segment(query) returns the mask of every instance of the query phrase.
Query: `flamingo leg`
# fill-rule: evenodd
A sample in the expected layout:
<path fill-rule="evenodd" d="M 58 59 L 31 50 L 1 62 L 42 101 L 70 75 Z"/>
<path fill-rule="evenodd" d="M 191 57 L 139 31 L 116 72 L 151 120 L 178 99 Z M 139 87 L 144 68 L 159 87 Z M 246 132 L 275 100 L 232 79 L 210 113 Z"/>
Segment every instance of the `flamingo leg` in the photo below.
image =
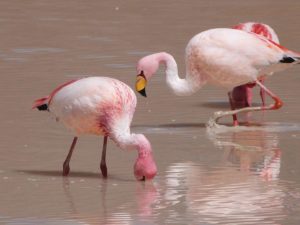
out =
<path fill-rule="evenodd" d="M 223 111 L 215 112 L 214 116 L 213 117 L 209 123 L 211 123 L 216 124 L 220 118 L 225 117 L 223 116 L 228 116 L 236 114 L 243 112 L 261 111 L 264 110 L 274 110 L 278 109 L 282 107 L 283 103 L 279 97 L 278 97 L 267 88 L 259 81 L 257 80 L 256 82 L 264 92 L 270 96 L 275 102 L 272 104 L 268 106 L 251 107 L 247 107 L 235 110 L 227 111 Z"/>
<path fill-rule="evenodd" d="M 260 94 L 262 102 L 262 106 L 265 106 L 265 91 L 262 89 L 260 89 Z"/>
<path fill-rule="evenodd" d="M 260 95 L 262 102 L 262 106 L 265 106 L 265 93 L 266 93 L 261 87 L 260 89 Z M 264 80 L 261 80 L 261 84 L 264 84 Z"/>
<path fill-rule="evenodd" d="M 102 174 L 104 178 L 107 178 L 107 173 L 106 158 L 106 154 L 107 142 L 108 136 L 104 136 L 103 145 L 102 154 L 101 158 L 100 167 Z"/>
<path fill-rule="evenodd" d="M 229 102 L 230 102 L 231 110 L 235 110 L 235 108 L 232 97 L 231 92 L 228 92 Z M 239 124 L 237 119 L 237 115 L 235 114 L 232 115 L 233 119 L 233 126 L 238 126 Z"/>
<path fill-rule="evenodd" d="M 67 176 L 69 174 L 70 170 L 69 163 L 72 156 L 72 154 L 78 139 L 79 138 L 75 136 L 73 140 L 68 154 L 63 164 L 63 176 Z"/>
<path fill-rule="evenodd" d="M 281 108 L 283 104 L 282 100 L 267 88 L 259 81 L 257 79 L 256 83 L 260 86 L 261 90 L 270 96 L 275 102 L 275 103 L 268 106 L 261 106 L 267 110 L 275 110 Z"/>

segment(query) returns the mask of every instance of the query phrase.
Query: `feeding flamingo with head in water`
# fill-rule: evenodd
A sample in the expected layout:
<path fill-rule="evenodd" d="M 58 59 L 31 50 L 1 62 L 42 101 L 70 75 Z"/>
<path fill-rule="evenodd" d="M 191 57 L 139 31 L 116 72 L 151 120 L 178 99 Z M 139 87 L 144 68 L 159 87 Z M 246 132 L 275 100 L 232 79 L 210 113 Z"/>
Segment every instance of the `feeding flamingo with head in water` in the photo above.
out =
<path fill-rule="evenodd" d="M 166 81 L 168 86 L 172 89 L 174 93 L 180 96 L 185 96 L 190 95 L 196 92 L 207 83 L 223 87 L 230 91 L 235 87 L 250 83 L 255 83 L 268 95 L 276 102 L 267 106 L 249 107 L 223 112 L 216 112 L 211 120 L 212 124 L 216 124 L 219 119 L 227 115 L 233 115 L 242 112 L 247 112 L 265 110 L 272 110 L 279 109 L 283 104 L 280 99 L 260 82 L 263 77 L 288 68 L 299 63 L 300 54 L 292 51 L 260 35 L 243 31 L 236 29 L 222 28 L 208 30 L 195 35 L 189 42 L 186 48 L 186 53 L 185 57 L 186 65 L 186 74 L 185 78 L 180 78 L 178 74 L 177 64 L 173 56 L 165 52 L 156 53 L 144 57 L 139 60 L 137 64 L 137 71 L 136 90 L 146 97 L 145 87 L 147 83 L 153 75 L 158 69 L 160 64 L 164 64 L 166 69 Z"/>
<path fill-rule="evenodd" d="M 132 89 L 122 82 L 108 77 L 89 77 L 71 81 L 60 86 L 53 91 L 49 96 L 36 100 L 33 107 L 42 110 L 47 110 L 54 114 L 57 120 L 61 121 L 64 125 L 72 130 L 75 134 L 73 141 L 68 154 L 63 164 L 63 175 L 68 175 L 70 170 L 69 163 L 79 135 L 84 134 L 91 134 L 104 136 L 102 155 L 100 166 L 103 176 L 107 178 L 106 153 L 107 141 L 108 137 L 111 139 L 122 149 L 128 150 L 133 149 L 137 150 L 138 156 L 134 166 L 134 175 L 139 180 L 151 179 L 156 175 L 157 169 L 152 154 L 152 149 L 150 143 L 143 134 L 135 134 L 130 132 L 130 126 L 136 106 L 136 97 Z"/>

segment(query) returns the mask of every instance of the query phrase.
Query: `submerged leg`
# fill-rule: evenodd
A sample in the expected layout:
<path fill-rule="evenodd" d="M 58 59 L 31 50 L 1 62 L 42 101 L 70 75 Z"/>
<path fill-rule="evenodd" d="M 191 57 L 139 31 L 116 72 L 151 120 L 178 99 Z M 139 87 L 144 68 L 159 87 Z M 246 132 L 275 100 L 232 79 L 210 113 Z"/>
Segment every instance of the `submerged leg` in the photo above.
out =
<path fill-rule="evenodd" d="M 217 123 L 219 119 L 225 116 L 232 115 L 243 112 L 261 111 L 264 110 L 275 110 L 281 108 L 283 104 L 279 97 L 278 97 L 268 89 L 259 81 L 257 80 L 256 82 L 264 92 L 268 95 L 275 101 L 274 104 L 268 105 L 270 106 L 251 107 L 247 107 L 235 110 L 227 111 L 220 111 L 215 113 L 212 119 L 213 121 L 211 122 L 216 123 Z"/>
<path fill-rule="evenodd" d="M 71 145 L 69 152 L 63 164 L 63 176 L 67 176 L 69 174 L 70 170 L 69 163 L 74 149 L 77 141 L 78 139 L 78 137 L 74 137 L 74 138 Z"/>
<path fill-rule="evenodd" d="M 107 140 L 108 136 L 104 136 L 103 145 L 102 154 L 101 158 L 100 167 L 102 174 L 104 178 L 107 178 L 107 173 L 106 158 L 106 154 Z"/>
<path fill-rule="evenodd" d="M 228 92 L 229 101 L 231 108 L 231 110 L 235 110 L 235 108 L 232 97 L 232 92 Z M 233 126 L 238 126 L 239 124 L 237 119 L 237 115 L 235 114 L 232 115 L 233 119 Z"/>

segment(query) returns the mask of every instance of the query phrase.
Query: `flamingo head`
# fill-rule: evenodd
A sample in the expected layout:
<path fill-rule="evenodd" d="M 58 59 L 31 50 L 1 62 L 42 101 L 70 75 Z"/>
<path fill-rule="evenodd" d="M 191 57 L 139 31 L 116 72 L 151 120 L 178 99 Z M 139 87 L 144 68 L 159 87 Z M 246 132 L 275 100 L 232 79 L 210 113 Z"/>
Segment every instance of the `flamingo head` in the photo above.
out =
<path fill-rule="evenodd" d="M 150 143 L 148 141 L 144 136 L 145 135 L 139 135 L 139 138 L 141 141 L 138 146 L 138 157 L 135 163 L 134 168 L 134 174 L 137 180 L 150 180 L 154 178 L 157 172 L 157 169 L 156 164 L 153 157 Z"/>
<path fill-rule="evenodd" d="M 135 163 L 134 168 L 134 174 L 137 180 L 142 180 L 140 181 L 146 180 L 150 180 L 154 178 L 157 172 L 157 168 L 153 158 L 152 153 L 148 153 L 150 154 L 144 157 L 138 157 L 138 158 Z"/>
<path fill-rule="evenodd" d="M 147 83 L 147 79 L 148 81 L 158 69 L 159 67 L 160 62 L 159 57 L 161 53 L 157 53 L 155 54 L 149 55 L 142 58 L 138 61 L 137 66 L 137 72 L 138 74 L 136 80 L 136 91 L 137 91 L 142 95 L 145 97 L 147 97 L 145 88 L 146 88 Z"/>

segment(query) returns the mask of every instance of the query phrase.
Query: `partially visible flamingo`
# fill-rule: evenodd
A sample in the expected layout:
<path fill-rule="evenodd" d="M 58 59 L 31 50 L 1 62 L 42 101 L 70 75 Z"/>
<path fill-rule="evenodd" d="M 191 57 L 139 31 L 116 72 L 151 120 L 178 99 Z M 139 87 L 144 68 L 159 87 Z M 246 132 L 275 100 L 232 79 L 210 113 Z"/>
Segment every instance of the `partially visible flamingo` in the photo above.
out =
<path fill-rule="evenodd" d="M 166 82 L 175 94 L 182 96 L 190 95 L 194 93 L 207 83 L 224 87 L 229 91 L 238 86 L 254 82 L 259 86 L 270 96 L 274 99 L 275 103 L 268 106 L 252 107 L 245 107 L 241 109 L 215 113 L 212 119 L 213 125 L 222 117 L 226 115 L 233 115 L 242 112 L 246 112 L 262 110 L 273 110 L 278 109 L 283 105 L 282 101 L 259 81 L 265 75 L 271 75 L 272 73 L 286 69 L 299 62 L 300 54 L 289 50 L 270 40 L 260 35 L 235 29 L 223 28 L 218 28 L 202 32 L 194 36 L 189 42 L 186 48 L 186 75 L 184 79 L 179 77 L 176 61 L 169 53 L 161 52 L 146 56 L 139 60 L 137 64 L 137 73 L 136 90 L 146 97 L 145 87 L 148 81 L 158 69 L 160 64 L 164 64 L 166 68 Z"/>
<path fill-rule="evenodd" d="M 62 122 L 65 126 L 73 131 L 75 135 L 68 154 L 63 164 L 63 176 L 68 175 L 70 170 L 69 163 L 79 135 L 86 134 L 103 135 L 104 139 L 100 166 L 103 177 L 107 177 L 106 155 L 107 139 L 109 137 L 122 149 L 128 150 L 135 149 L 138 151 L 138 157 L 134 166 L 134 175 L 139 180 L 151 179 L 156 175 L 157 169 L 152 154 L 152 149 L 150 144 L 146 137 L 142 134 L 138 134 L 130 133 L 130 126 L 136 106 L 136 97 L 132 89 L 122 82 L 108 77 L 88 77 L 66 83 L 56 88 L 50 95 L 35 101 L 33 107 L 42 110 L 47 110 L 54 114 L 57 120 Z"/>
<path fill-rule="evenodd" d="M 233 90 L 232 91 L 228 93 L 229 99 L 231 105 L 231 109 L 233 110 L 239 108 L 247 107 L 252 106 L 252 99 L 253 93 L 252 89 L 256 86 L 256 83 L 249 83 L 233 88 Z M 241 23 L 232 27 L 235 29 L 244 30 L 242 31 L 257 33 L 255 34 L 261 35 L 274 42 L 278 44 L 279 44 L 279 39 L 273 28 L 266 24 L 260 23 L 251 22 L 247 22 L 245 23 Z M 260 90 L 260 94 L 262 102 L 262 105 L 265 106 L 265 92 L 261 87 Z M 235 113 L 233 116 L 233 121 L 234 125 L 238 125 L 238 121 Z M 264 76 L 260 78 L 260 82 L 264 84 Z"/>

